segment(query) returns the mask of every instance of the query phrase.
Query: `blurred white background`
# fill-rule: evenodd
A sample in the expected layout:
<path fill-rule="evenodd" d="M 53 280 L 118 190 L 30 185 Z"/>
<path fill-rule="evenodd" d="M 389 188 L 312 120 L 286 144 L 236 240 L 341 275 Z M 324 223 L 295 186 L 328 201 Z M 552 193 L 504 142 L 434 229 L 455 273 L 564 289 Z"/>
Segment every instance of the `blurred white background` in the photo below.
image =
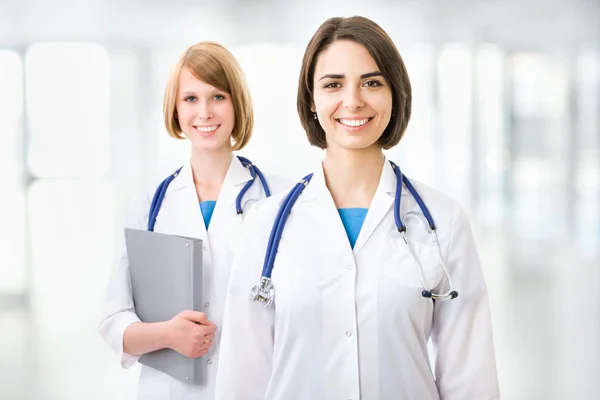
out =
<path fill-rule="evenodd" d="M 403 56 L 413 84 L 413 116 L 405 139 L 389 153 L 410 177 L 424 181 L 460 200 L 472 218 L 490 292 L 502 399 L 600 399 L 600 167 L 600 0 L 454 0 L 345 0 L 180 0 L 171 2 L 155 0 L 0 0 L 0 399 L 130 399 L 134 395 L 138 369 L 120 370 L 117 359 L 95 332 L 124 206 L 131 197 L 184 162 L 189 154 L 187 144 L 169 138 L 162 124 L 162 97 L 169 70 L 186 47 L 201 40 L 215 40 L 232 49 L 248 75 L 256 110 L 255 136 L 243 155 L 259 161 L 260 168 L 298 178 L 320 153 L 308 145 L 296 113 L 295 99 L 301 58 L 312 33 L 327 17 L 359 14 L 373 19 L 389 32 Z"/>

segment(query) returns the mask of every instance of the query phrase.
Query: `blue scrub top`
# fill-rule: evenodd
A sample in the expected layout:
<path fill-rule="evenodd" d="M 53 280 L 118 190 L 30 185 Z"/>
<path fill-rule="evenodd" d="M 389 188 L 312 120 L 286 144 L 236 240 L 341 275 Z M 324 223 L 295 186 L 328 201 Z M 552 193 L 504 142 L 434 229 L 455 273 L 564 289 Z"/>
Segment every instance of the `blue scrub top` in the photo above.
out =
<path fill-rule="evenodd" d="M 216 205 L 216 201 L 202 201 L 204 202 L 200 202 L 200 206 L 205 225 L 206 229 L 208 230 L 211 219 Z"/>
<path fill-rule="evenodd" d="M 368 208 L 339 208 L 338 211 L 345 229 L 352 248 L 354 248 L 354 246 L 358 237 L 366 216 L 367 214 Z"/>

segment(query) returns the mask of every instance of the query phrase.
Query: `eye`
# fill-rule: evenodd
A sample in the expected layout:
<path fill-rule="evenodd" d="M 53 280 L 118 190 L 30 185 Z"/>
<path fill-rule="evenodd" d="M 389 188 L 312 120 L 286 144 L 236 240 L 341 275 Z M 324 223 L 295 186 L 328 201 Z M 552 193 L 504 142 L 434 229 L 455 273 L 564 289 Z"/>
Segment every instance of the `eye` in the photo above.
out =
<path fill-rule="evenodd" d="M 338 82 L 332 82 L 325 85 L 324 88 L 329 89 L 334 89 L 342 87 L 340 86 L 342 85 Z"/>
<path fill-rule="evenodd" d="M 225 96 L 220 94 L 218 94 L 213 97 L 214 100 L 220 101 L 225 99 Z"/>
<path fill-rule="evenodd" d="M 186 97 L 185 97 L 184 101 L 187 102 L 194 102 L 198 99 L 194 96 L 188 96 Z"/>
<path fill-rule="evenodd" d="M 369 80 L 363 84 L 363 86 L 370 87 L 379 87 L 383 86 L 383 84 L 377 80 Z"/>

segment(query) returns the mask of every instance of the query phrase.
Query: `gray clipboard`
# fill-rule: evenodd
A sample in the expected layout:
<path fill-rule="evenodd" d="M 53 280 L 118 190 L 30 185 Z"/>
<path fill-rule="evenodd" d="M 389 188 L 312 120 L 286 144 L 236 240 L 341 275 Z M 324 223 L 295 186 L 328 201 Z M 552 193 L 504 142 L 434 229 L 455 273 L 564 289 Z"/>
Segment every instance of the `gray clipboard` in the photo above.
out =
<path fill-rule="evenodd" d="M 136 313 L 143 322 L 159 322 L 168 320 L 182 311 L 190 309 L 202 311 L 202 241 L 198 239 L 125 228 L 125 235 L 134 305 Z M 143 355 L 139 360 L 140 363 L 156 369 L 184 383 L 195 385 L 203 383 L 202 358 L 192 359 L 184 356 L 171 349 L 163 349 Z"/>

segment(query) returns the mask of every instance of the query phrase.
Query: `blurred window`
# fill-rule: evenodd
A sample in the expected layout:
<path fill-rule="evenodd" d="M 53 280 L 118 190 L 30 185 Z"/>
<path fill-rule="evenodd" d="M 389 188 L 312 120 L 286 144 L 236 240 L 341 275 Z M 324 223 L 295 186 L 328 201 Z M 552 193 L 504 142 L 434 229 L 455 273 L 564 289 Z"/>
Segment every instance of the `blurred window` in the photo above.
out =
<path fill-rule="evenodd" d="M 38 43 L 31 46 L 26 53 L 26 104 L 29 121 L 29 143 L 27 157 L 27 162 L 30 172 L 36 177 L 99 177 L 106 174 L 110 165 L 109 120 L 109 61 L 107 52 L 100 45 L 93 43 Z"/>

